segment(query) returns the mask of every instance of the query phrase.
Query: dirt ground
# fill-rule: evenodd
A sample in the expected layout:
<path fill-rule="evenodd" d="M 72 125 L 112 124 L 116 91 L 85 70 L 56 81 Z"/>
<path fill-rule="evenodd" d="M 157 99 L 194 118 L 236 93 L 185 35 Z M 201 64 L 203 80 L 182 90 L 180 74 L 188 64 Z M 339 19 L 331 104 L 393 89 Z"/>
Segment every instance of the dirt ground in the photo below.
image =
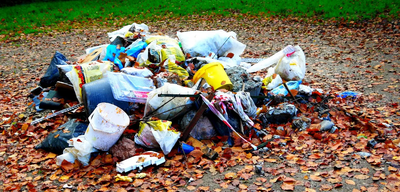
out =
<path fill-rule="evenodd" d="M 367 101 L 360 107 L 371 117 L 376 116 L 387 119 L 386 123 L 394 123 L 399 122 L 399 116 L 387 112 L 387 106 L 394 103 L 398 103 L 400 99 L 400 66 L 399 62 L 400 52 L 399 25 L 398 21 L 370 23 L 362 25 L 344 26 L 324 24 L 320 25 L 290 20 L 266 19 L 209 19 L 194 18 L 187 20 L 161 21 L 146 23 L 150 28 L 150 33 L 157 33 L 176 37 L 176 31 L 209 30 L 221 29 L 236 32 L 238 40 L 247 45 L 245 52 L 241 57 L 267 58 L 288 45 L 300 45 L 306 55 L 307 71 L 304 81 L 310 82 L 313 87 L 333 92 L 355 91 L 363 94 Z M 110 28 L 90 27 L 85 29 L 79 29 L 66 32 L 56 32 L 38 37 L 26 36 L 22 40 L 6 43 L 0 42 L 0 92 L 4 95 L 14 95 L 13 99 L 0 102 L 1 112 L 0 117 L 5 118 L 14 112 L 21 112 L 25 110 L 29 101 L 25 97 L 30 90 L 35 87 L 44 73 L 55 51 L 63 53 L 69 60 L 76 61 L 77 57 L 84 54 L 85 49 L 94 46 L 108 43 L 107 33 L 119 28 Z M 310 182 L 310 188 L 320 191 L 322 185 L 328 181 L 317 182 L 306 179 L 311 173 L 300 171 L 297 165 L 282 159 L 276 162 L 263 164 L 264 167 L 280 170 L 291 167 L 297 170 L 295 174 L 285 173 L 303 183 Z M 220 184 L 227 172 L 236 172 L 244 168 L 244 165 L 228 168 L 221 174 L 213 175 L 207 170 L 200 182 L 196 183 L 196 187 L 209 186 L 211 191 L 221 188 Z M 384 184 L 371 179 L 359 180 L 353 186 L 345 183 L 346 179 L 343 175 L 343 187 L 333 189 L 330 191 L 351 191 L 355 189 L 362 190 L 364 185 L 368 191 L 376 189 L 383 190 Z M 247 186 L 249 191 L 257 189 L 254 183 L 258 177 L 266 178 L 274 191 L 282 191 L 281 186 L 282 182 L 271 183 L 271 179 L 277 178 L 275 174 L 267 173 L 263 176 L 257 174 L 248 180 L 238 180 Z M 374 172 L 381 170 L 388 175 L 388 165 L 383 163 L 380 167 L 372 166 L 363 159 L 355 161 L 348 161 L 347 166 L 356 169 L 367 168 L 371 170 L 368 174 L 371 178 Z M 329 172 L 334 169 L 330 166 L 318 168 L 315 172 Z M 240 191 L 239 185 L 233 185 L 221 191 Z M 295 191 L 305 191 L 305 185 L 296 185 Z M 17 88 L 8 86 L 9 83 L 22 85 Z M 370 108 L 376 109 L 381 113 L 371 113 Z M 328 150 L 325 146 L 321 150 Z M 181 191 L 188 191 L 185 187 Z"/>

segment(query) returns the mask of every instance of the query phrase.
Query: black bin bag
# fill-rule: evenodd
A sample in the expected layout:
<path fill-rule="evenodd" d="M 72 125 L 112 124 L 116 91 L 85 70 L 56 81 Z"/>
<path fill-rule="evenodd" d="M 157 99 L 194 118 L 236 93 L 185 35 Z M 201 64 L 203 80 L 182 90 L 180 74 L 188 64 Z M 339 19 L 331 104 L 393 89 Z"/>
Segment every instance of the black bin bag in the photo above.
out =
<path fill-rule="evenodd" d="M 44 88 L 52 86 L 56 84 L 60 77 L 59 71 L 57 67 L 57 65 L 67 65 L 66 61 L 67 62 L 68 61 L 64 55 L 57 51 L 56 52 L 53 57 L 49 66 L 47 69 L 45 74 L 40 79 L 40 86 Z"/>
<path fill-rule="evenodd" d="M 35 149 L 41 149 L 58 154 L 62 154 L 64 149 L 68 147 L 68 145 L 67 141 L 73 137 L 77 137 L 84 134 L 87 128 L 88 124 L 80 122 L 75 119 L 72 119 L 67 122 L 59 127 L 57 131 L 54 131 L 50 133 L 49 134 L 41 143 L 36 146 L 35 145 Z"/>

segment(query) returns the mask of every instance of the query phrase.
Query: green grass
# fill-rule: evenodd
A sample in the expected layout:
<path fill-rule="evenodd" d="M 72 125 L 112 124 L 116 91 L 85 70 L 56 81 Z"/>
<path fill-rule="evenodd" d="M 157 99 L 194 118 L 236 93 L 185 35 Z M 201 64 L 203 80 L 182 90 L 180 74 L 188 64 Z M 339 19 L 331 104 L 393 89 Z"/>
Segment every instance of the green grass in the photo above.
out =
<path fill-rule="evenodd" d="M 127 21 L 123 24 L 129 24 L 133 21 L 137 21 L 156 20 L 164 16 L 169 17 L 175 17 L 191 15 L 194 13 L 199 15 L 214 14 L 226 16 L 232 16 L 238 13 L 242 14 L 255 15 L 259 17 L 274 15 L 285 17 L 288 16 L 310 17 L 324 19 L 328 19 L 351 20 L 356 21 L 372 19 L 378 17 L 399 19 L 399 0 L 321 0 L 317 1 L 307 0 L 287 0 L 283 1 L 271 0 L 171 0 L 167 1 L 153 0 L 123 0 L 115 1 L 93 0 L 91 1 L 85 0 L 83 1 L 40 2 L 22 5 L 18 5 L 9 7 L 0 7 L 0 35 L 7 35 L 11 36 L 15 35 L 41 32 L 52 29 L 66 29 L 65 24 L 70 28 L 77 27 L 89 22 L 96 22 L 105 21 L 109 23 L 120 21 Z"/>

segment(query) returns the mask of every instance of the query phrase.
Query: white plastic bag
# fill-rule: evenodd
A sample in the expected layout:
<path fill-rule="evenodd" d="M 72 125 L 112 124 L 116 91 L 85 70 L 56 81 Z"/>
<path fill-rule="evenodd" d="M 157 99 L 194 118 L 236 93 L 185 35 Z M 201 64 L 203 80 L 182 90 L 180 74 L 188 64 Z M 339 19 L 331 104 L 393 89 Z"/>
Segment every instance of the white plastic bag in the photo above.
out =
<path fill-rule="evenodd" d="M 144 31 L 142 32 L 148 33 L 149 29 L 147 25 L 143 24 L 138 24 L 134 23 L 131 25 L 127 25 L 120 29 L 119 30 L 108 33 L 107 33 L 109 37 L 110 41 L 111 42 L 115 40 L 115 38 L 119 36 L 124 37 L 124 36 L 131 28 L 136 30 L 135 31 L 135 32 L 139 32 Z"/>
<path fill-rule="evenodd" d="M 177 131 L 171 128 L 172 122 L 163 120 L 158 120 L 156 121 L 140 122 L 140 130 L 135 136 L 135 143 L 142 146 L 149 148 L 161 148 L 164 154 L 167 155 L 172 149 L 177 141 L 180 137 L 180 133 Z"/>
<path fill-rule="evenodd" d="M 162 121 L 162 125 L 165 125 L 163 126 L 153 127 L 152 132 L 154 137 L 160 146 L 160 147 L 165 155 L 169 154 L 172 149 L 175 145 L 177 141 L 180 137 L 180 133 L 178 131 L 171 129 L 172 122 L 168 121 Z"/>
<path fill-rule="evenodd" d="M 145 114 L 148 114 L 156 109 L 161 106 L 163 106 L 155 112 L 158 118 L 166 120 L 174 116 L 184 109 L 186 105 L 193 103 L 189 97 L 175 97 L 173 100 L 172 97 L 159 97 L 158 94 L 195 94 L 196 90 L 175 84 L 165 82 L 163 86 L 149 93 L 146 104 Z M 166 104 L 164 103 L 169 102 Z"/>
<path fill-rule="evenodd" d="M 223 30 L 217 30 L 215 31 L 197 31 L 181 32 L 177 32 L 177 35 L 182 45 L 182 47 L 185 53 L 189 53 L 193 57 L 205 57 L 211 52 L 215 53 L 218 56 L 227 56 L 228 53 L 233 53 L 236 57 L 242 54 L 246 47 L 246 45 L 242 43 L 237 40 L 236 33 L 232 32 L 227 32 Z"/>
<path fill-rule="evenodd" d="M 73 146 L 70 148 L 68 148 L 64 149 L 63 154 L 70 153 L 77 159 L 81 162 L 83 166 L 87 166 L 89 163 L 91 153 L 97 151 L 92 145 L 89 141 L 87 141 L 84 135 L 80 135 L 79 137 L 73 138 L 68 141 L 69 146 Z"/>
<path fill-rule="evenodd" d="M 121 72 L 131 75 L 135 76 L 148 78 L 154 75 L 153 74 L 148 68 L 143 68 L 141 69 L 133 67 L 126 67 L 122 69 Z"/>
<path fill-rule="evenodd" d="M 142 52 L 138 55 L 137 62 L 142 66 L 146 66 L 152 63 L 149 61 L 148 60 L 149 50 L 152 49 L 157 52 L 160 60 L 161 62 L 161 51 L 162 47 L 159 45 L 157 45 L 157 41 L 152 41 L 146 48 L 144 52 Z"/>
<path fill-rule="evenodd" d="M 271 66 L 277 63 L 277 65 L 275 68 L 275 73 L 280 75 L 281 78 L 287 81 L 296 80 L 301 80 L 304 78 L 306 70 L 305 60 L 305 56 L 303 51 L 298 45 L 293 47 L 294 46 L 289 45 L 277 53 L 270 57 L 254 65 L 247 70 L 250 73 L 255 72 L 260 70 Z"/>
<path fill-rule="evenodd" d="M 303 79 L 306 71 L 305 58 L 304 52 L 302 50 L 299 46 L 292 47 L 288 47 L 284 49 L 285 56 L 280 59 L 276 67 L 275 68 L 275 73 L 280 75 L 282 79 L 286 80 L 287 81 L 298 81 Z M 294 49 L 294 52 L 291 51 L 291 49 Z"/>

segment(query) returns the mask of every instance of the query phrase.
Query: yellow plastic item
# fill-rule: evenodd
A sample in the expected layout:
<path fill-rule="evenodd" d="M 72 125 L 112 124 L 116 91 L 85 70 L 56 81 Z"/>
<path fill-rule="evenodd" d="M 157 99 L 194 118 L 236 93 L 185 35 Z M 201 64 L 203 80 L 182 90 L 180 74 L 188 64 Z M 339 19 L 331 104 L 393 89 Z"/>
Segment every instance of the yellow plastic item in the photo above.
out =
<path fill-rule="evenodd" d="M 161 49 L 161 59 L 162 61 L 167 60 L 169 55 L 175 55 L 176 59 L 176 60 L 180 62 L 185 61 L 185 57 L 182 51 L 177 47 L 167 47 L 169 48 L 165 48 Z"/>
<path fill-rule="evenodd" d="M 165 62 L 167 62 L 166 68 L 168 72 L 170 72 L 178 74 L 179 78 L 184 79 L 188 78 L 189 77 L 189 73 L 183 68 L 177 65 L 174 61 L 174 60 L 169 59 Z"/>
<path fill-rule="evenodd" d="M 122 176 L 119 174 L 118 173 L 115 177 L 115 181 L 117 182 L 118 181 L 122 181 L 131 182 L 134 180 L 130 177 L 126 176 Z"/>
<path fill-rule="evenodd" d="M 193 78 L 193 82 L 196 83 L 200 78 L 204 78 L 207 82 L 214 90 L 221 89 L 225 89 L 229 90 L 229 91 L 233 89 L 233 85 L 230 80 L 226 73 L 222 64 L 218 62 L 213 62 L 204 66 L 198 70 L 195 74 Z"/>

